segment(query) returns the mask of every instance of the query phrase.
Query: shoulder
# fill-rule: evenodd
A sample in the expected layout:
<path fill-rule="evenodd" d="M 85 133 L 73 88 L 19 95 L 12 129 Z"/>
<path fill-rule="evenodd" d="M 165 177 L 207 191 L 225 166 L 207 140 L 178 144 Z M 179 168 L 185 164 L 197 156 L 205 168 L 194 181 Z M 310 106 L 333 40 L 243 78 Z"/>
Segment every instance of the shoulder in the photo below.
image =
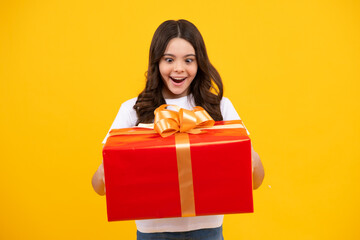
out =
<path fill-rule="evenodd" d="M 232 104 L 230 100 L 226 97 L 222 97 L 221 101 L 220 102 L 220 106 L 222 107 L 226 107 L 230 105 L 232 106 Z"/>
<path fill-rule="evenodd" d="M 223 97 L 220 103 L 220 107 L 222 115 L 224 120 L 239 120 L 240 118 L 232 103 L 228 98 L 224 97 Z"/>
<path fill-rule="evenodd" d="M 233 110 L 232 109 L 236 110 L 235 109 L 232 103 L 228 98 L 224 97 L 223 97 L 220 102 L 220 108 L 222 112 L 224 111 L 228 111 L 229 109 Z"/>
<path fill-rule="evenodd" d="M 121 104 L 121 108 L 123 108 L 127 110 L 129 110 L 133 109 L 133 107 L 135 104 L 137 100 L 137 97 L 133 98 L 132 98 L 126 101 Z"/>
<path fill-rule="evenodd" d="M 115 122 L 117 123 L 121 123 L 117 128 L 123 127 L 133 127 L 137 120 L 137 117 L 135 109 L 132 107 L 135 105 L 137 98 L 132 98 L 122 103 L 116 117 Z"/>
<path fill-rule="evenodd" d="M 113 123 L 111 126 L 109 131 L 112 129 L 127 128 L 135 126 L 137 119 L 136 111 L 132 108 L 136 102 L 137 98 L 132 98 L 122 103 Z M 108 133 L 105 138 L 103 142 L 104 145 L 109 135 L 109 133 Z"/>

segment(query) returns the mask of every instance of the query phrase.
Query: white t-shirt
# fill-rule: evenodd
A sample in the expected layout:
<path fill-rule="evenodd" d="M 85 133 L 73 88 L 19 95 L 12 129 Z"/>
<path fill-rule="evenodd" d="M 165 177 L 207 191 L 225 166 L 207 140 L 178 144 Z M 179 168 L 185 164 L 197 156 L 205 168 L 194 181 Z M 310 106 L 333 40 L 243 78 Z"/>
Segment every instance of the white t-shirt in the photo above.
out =
<path fill-rule="evenodd" d="M 180 232 L 189 231 L 206 228 L 212 228 L 221 227 L 223 220 L 223 215 L 212 215 L 210 216 L 182 217 L 178 218 L 167 218 L 143 220 L 136 220 L 137 229 L 141 232 L 147 233 L 160 232 Z M 126 128 L 134 127 L 137 121 L 137 116 L 136 112 L 133 108 L 136 102 L 137 98 L 134 98 L 127 101 L 122 104 L 116 117 L 110 129 Z M 228 98 L 223 97 L 220 103 L 220 109 L 224 121 L 229 120 L 240 120 L 240 118 L 232 104 Z M 185 109 L 191 110 L 195 107 L 193 98 L 190 95 L 175 99 L 165 99 L 167 104 L 173 104 Z M 109 134 L 109 132 L 102 143 L 105 144 Z"/>

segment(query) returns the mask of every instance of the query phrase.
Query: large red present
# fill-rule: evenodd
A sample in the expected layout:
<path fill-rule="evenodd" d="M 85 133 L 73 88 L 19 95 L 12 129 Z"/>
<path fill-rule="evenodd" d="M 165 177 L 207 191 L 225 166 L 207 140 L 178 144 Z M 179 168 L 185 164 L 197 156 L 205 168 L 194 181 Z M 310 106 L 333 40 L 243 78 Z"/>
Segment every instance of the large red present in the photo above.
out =
<path fill-rule="evenodd" d="M 113 130 L 103 149 L 103 157 L 105 176 L 108 221 L 123 220 L 163 218 L 253 212 L 251 150 L 251 142 L 240 120 L 236 121 L 216 122 L 214 127 L 202 129 L 200 133 L 176 133 L 170 136 L 164 137 L 153 131 L 138 127 L 126 129 Z"/>

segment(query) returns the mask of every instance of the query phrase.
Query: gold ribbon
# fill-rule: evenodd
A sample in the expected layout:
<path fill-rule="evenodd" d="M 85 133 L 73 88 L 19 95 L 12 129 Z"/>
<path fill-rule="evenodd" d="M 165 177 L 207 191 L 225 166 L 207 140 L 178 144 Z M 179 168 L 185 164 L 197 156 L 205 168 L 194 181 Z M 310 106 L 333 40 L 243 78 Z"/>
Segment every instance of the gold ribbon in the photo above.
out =
<path fill-rule="evenodd" d="M 189 137 L 187 133 L 200 133 L 200 130 L 194 128 L 203 127 L 212 127 L 215 122 L 207 112 L 201 107 L 195 107 L 192 111 L 181 108 L 175 105 L 164 104 L 157 108 L 154 112 L 155 117 L 154 122 L 154 130 L 159 133 L 162 137 L 166 137 L 175 134 L 175 140 L 177 160 L 179 186 L 182 217 L 196 216 L 195 207 L 195 201 L 193 185 L 192 167 L 191 158 Z M 171 106 L 178 110 L 178 112 L 166 109 L 167 106 Z"/>
<path fill-rule="evenodd" d="M 180 194 L 181 212 L 182 217 L 188 217 L 196 215 L 195 208 L 195 201 L 193 184 L 192 167 L 191 159 L 190 146 L 189 135 L 186 133 L 176 133 L 175 136 L 176 150 L 178 171 L 179 189 Z"/>
<path fill-rule="evenodd" d="M 171 135 L 175 134 L 175 142 L 178 171 L 178 175 L 181 207 L 181 216 L 184 217 L 196 216 L 194 190 L 193 184 L 192 167 L 191 159 L 189 133 L 195 134 L 200 133 L 201 129 L 234 128 L 244 128 L 241 120 L 229 121 L 224 122 L 229 125 L 214 126 L 214 121 L 208 113 L 201 107 L 195 107 L 192 111 L 181 108 L 175 105 L 171 105 L 163 104 L 154 111 L 155 116 L 153 130 L 149 129 L 118 129 L 110 131 L 110 136 L 119 135 L 153 134 L 157 132 L 159 134 L 163 137 L 167 137 Z M 174 111 L 166 109 L 167 106 L 172 106 L 179 111 Z"/>

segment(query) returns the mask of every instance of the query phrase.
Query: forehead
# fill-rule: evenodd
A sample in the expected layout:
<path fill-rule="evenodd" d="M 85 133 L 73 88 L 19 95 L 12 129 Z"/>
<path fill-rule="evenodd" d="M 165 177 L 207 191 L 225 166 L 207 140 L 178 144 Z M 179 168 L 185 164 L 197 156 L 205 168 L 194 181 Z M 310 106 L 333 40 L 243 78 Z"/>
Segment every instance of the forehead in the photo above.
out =
<path fill-rule="evenodd" d="M 191 54 L 195 54 L 195 51 L 193 47 L 190 42 L 186 41 L 185 39 L 179 38 L 174 38 L 170 40 L 165 50 L 164 54 L 183 55 Z"/>

